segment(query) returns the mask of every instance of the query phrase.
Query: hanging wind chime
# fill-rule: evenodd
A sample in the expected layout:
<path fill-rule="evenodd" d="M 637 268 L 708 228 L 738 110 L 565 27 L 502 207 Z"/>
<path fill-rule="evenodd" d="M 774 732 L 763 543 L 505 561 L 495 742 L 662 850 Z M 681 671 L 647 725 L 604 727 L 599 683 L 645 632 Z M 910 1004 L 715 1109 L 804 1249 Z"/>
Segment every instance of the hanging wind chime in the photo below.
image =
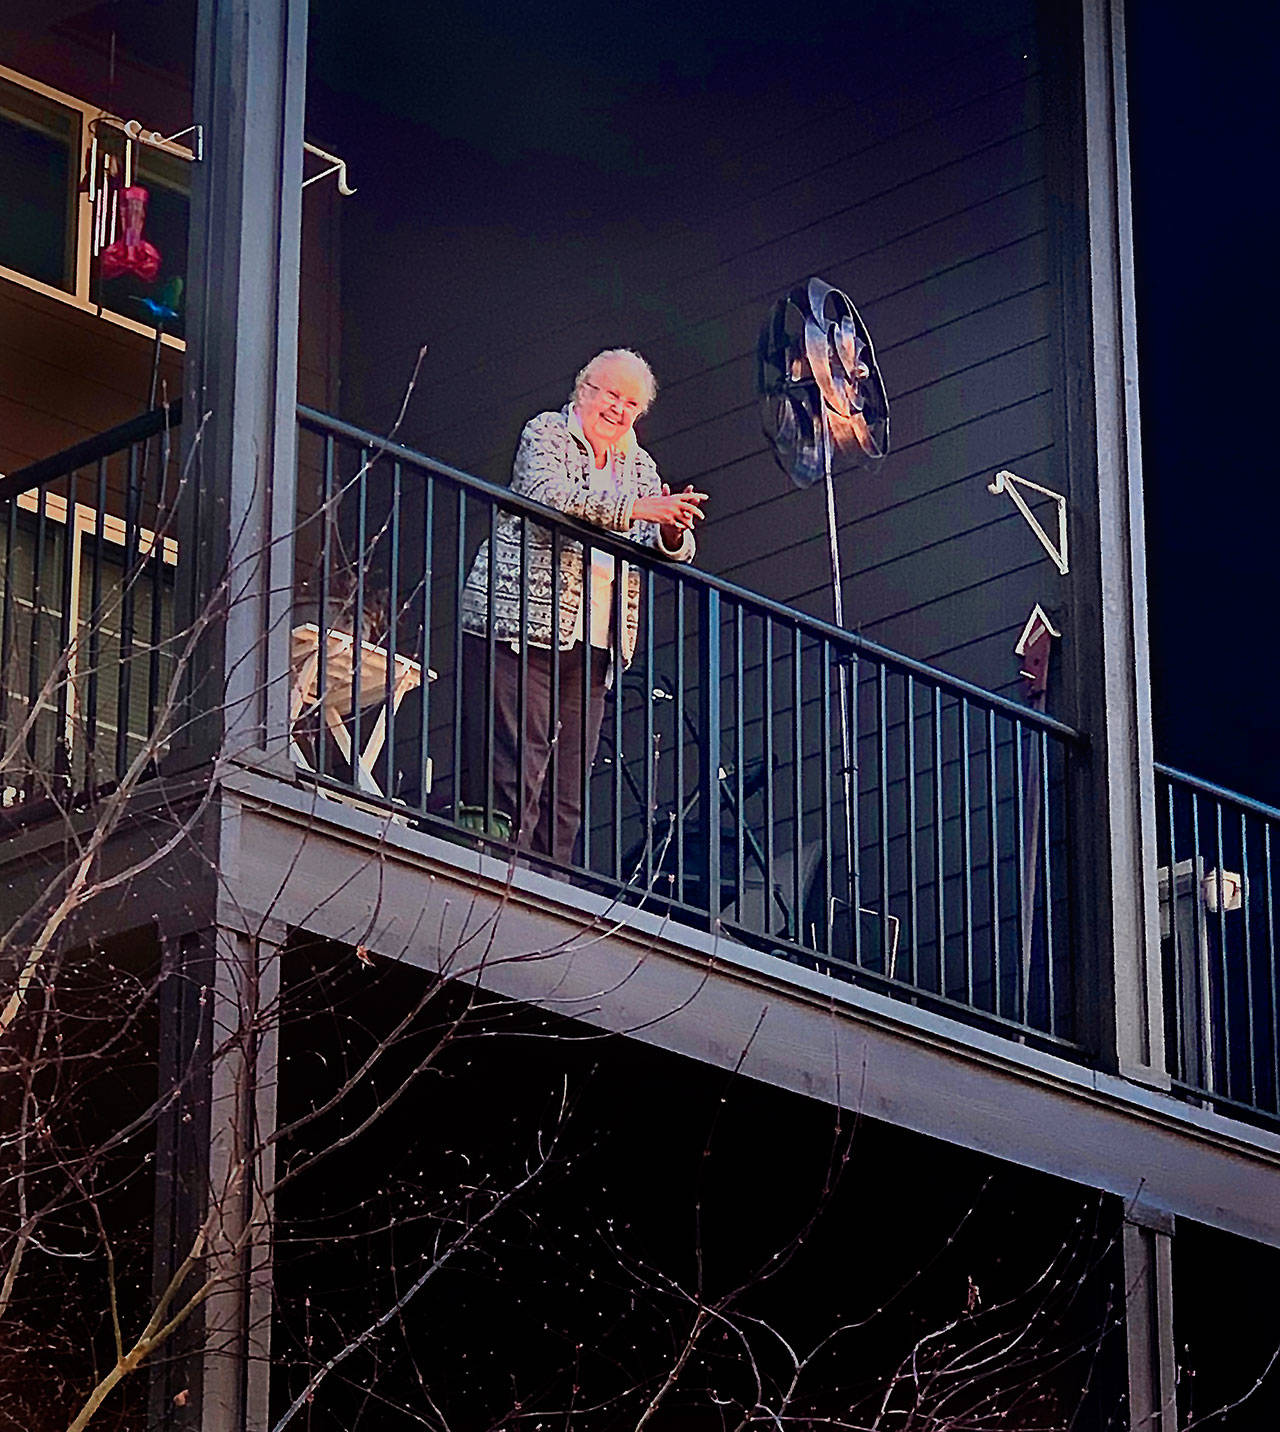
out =
<path fill-rule="evenodd" d="M 97 259 L 99 283 L 130 276 L 147 285 L 153 284 L 161 271 L 162 254 L 144 235 L 150 193 L 137 180 L 136 140 L 126 127 L 121 127 L 122 152 L 100 140 L 101 119 L 90 124 L 91 137 L 81 188 L 86 191 L 92 210 L 92 255 Z M 132 295 L 151 320 L 155 332 L 147 408 L 155 406 L 162 339 L 166 323 L 177 319 L 182 280 L 175 276 L 157 297 Z"/>
<path fill-rule="evenodd" d="M 99 277 L 105 281 L 132 273 L 143 283 L 153 283 L 161 266 L 161 256 L 157 248 L 146 239 L 143 232 L 150 195 L 148 190 L 136 182 L 135 140 L 124 134 L 122 154 L 100 141 L 101 120 L 90 123 L 91 138 L 81 188 L 86 191 L 93 212 L 92 253 L 99 263 Z"/>

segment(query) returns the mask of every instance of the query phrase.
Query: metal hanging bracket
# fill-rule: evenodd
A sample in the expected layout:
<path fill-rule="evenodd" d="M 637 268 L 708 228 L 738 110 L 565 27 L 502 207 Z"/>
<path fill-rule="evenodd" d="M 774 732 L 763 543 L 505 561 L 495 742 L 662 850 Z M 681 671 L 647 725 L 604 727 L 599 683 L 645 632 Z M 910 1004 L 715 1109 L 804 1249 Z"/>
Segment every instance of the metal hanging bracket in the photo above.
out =
<path fill-rule="evenodd" d="M 326 161 L 329 167 L 303 181 L 302 189 L 333 174 L 337 174 L 337 189 L 340 195 L 348 197 L 358 192 L 348 184 L 346 161 L 317 147 L 309 142 L 304 142 L 304 151 Z"/>
<path fill-rule="evenodd" d="M 1069 572 L 1066 498 L 1062 494 L 1006 470 L 1000 470 L 987 488 L 994 496 L 1006 491 L 1054 563 L 1062 576 Z M 1032 512 L 1024 497 L 1018 490 L 1019 485 L 1054 500 L 1058 517 L 1058 540 L 1056 545 Z"/>
<path fill-rule="evenodd" d="M 94 126 L 101 123 L 120 130 L 128 140 L 154 148 L 161 149 L 194 162 L 203 162 L 203 124 L 193 124 L 171 135 L 165 136 L 154 130 L 147 130 L 138 119 L 123 120 L 113 115 L 103 114 L 93 121 Z M 181 147 L 177 142 L 191 136 L 191 143 Z"/>

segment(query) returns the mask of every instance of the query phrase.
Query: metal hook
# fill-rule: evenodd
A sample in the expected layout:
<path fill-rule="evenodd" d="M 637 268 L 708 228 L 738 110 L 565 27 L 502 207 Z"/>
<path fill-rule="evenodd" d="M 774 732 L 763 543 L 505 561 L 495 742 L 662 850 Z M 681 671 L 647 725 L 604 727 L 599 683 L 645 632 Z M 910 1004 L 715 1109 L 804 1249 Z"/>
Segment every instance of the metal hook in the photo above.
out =
<path fill-rule="evenodd" d="M 333 174 L 337 174 L 337 189 L 340 195 L 348 197 L 356 193 L 356 189 L 348 185 L 346 161 L 309 143 L 304 142 L 304 151 L 329 162 L 329 167 L 302 182 L 303 190 L 310 185 Z"/>

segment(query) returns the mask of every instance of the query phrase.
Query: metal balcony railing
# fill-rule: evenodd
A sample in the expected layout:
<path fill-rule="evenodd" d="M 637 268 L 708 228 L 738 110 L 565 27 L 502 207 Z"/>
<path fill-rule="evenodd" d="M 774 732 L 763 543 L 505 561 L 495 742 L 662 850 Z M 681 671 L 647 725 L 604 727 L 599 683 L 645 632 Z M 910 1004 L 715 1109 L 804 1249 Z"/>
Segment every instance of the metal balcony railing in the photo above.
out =
<path fill-rule="evenodd" d="M 158 409 L 0 480 L 0 808 L 32 810 L 47 802 L 62 810 L 114 787 L 132 768 L 136 777 L 148 773 L 164 751 L 172 708 L 169 691 L 173 668 L 173 576 L 178 555 L 173 510 L 178 486 L 175 458 L 178 411 Z"/>
<path fill-rule="evenodd" d="M 1166 1041 L 1170 1071 L 1188 1093 L 1204 1096 L 1212 1103 L 1280 1115 L 1280 923 L 1280 868 L 1280 811 L 1172 769 L 1156 765 L 1161 921 Z"/>
<path fill-rule="evenodd" d="M 508 859 L 526 861 L 614 895 L 620 909 L 640 904 L 766 952 L 1079 1058 L 1093 1042 L 1078 1024 L 1066 775 L 1081 741 L 1069 727 L 849 634 L 318 413 L 300 408 L 290 732 L 296 761 L 325 793 Z M 70 808 L 154 771 L 182 717 L 175 604 L 178 413 L 161 409 L 0 480 L 0 808 L 23 820 Z M 1168 1066 L 1182 1095 L 1251 1115 L 1280 1117 L 1280 894 L 1275 883 L 1280 811 L 1157 765 L 1164 1014 Z M 533 855 L 491 793 L 496 638 L 463 639 L 460 596 L 476 549 L 502 520 L 513 523 L 526 565 L 535 535 L 551 543 L 556 569 L 606 551 L 641 573 L 641 639 L 625 672 L 619 641 L 622 581 L 614 581 L 612 682 L 595 762 L 555 746 L 551 760 L 569 763 L 583 804 L 582 836 L 567 864 Z M 480 794 L 468 793 L 466 747 L 480 752 Z M 843 755 L 841 700 L 848 701 L 849 761 Z M 527 643 L 516 704 L 527 697 Z"/>
<path fill-rule="evenodd" d="M 772 953 L 1054 1047 L 1076 1050 L 1075 991 L 1067 877 L 1066 769 L 1079 739 L 1069 727 L 868 642 L 308 409 L 300 409 L 293 730 L 295 757 L 322 786 L 449 837 L 530 861 L 486 782 L 468 784 L 467 745 L 492 769 L 496 639 L 463 639 L 460 596 L 477 546 L 513 520 L 527 576 L 534 539 L 551 542 L 558 574 L 568 554 L 607 552 L 642 573 L 641 631 L 632 666 L 611 685 L 596 762 L 553 748 L 552 760 L 573 760 L 583 808 L 582 836 L 565 875 Z M 620 673 L 621 581 L 614 581 L 613 668 Z M 840 714 L 842 681 L 848 694 L 851 760 L 845 769 Z M 518 702 L 524 710 L 528 656 L 523 657 Z"/>

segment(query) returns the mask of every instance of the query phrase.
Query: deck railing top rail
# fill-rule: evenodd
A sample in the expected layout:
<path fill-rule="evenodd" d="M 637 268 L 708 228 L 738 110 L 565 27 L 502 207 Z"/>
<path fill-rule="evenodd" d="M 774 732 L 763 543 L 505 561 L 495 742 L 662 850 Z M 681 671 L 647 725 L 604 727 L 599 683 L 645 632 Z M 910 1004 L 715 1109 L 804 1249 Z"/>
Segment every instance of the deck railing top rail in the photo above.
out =
<path fill-rule="evenodd" d="M 152 409 L 63 450 L 0 477 L 0 502 L 93 465 L 103 458 L 111 457 L 166 430 L 176 430 L 181 426 L 182 406 L 180 401 Z"/>
<path fill-rule="evenodd" d="M 1155 773 L 1203 795 L 1230 802 L 1251 813 L 1280 823 L 1280 808 L 1274 806 L 1195 776 L 1160 762 L 1154 762 Z"/>

